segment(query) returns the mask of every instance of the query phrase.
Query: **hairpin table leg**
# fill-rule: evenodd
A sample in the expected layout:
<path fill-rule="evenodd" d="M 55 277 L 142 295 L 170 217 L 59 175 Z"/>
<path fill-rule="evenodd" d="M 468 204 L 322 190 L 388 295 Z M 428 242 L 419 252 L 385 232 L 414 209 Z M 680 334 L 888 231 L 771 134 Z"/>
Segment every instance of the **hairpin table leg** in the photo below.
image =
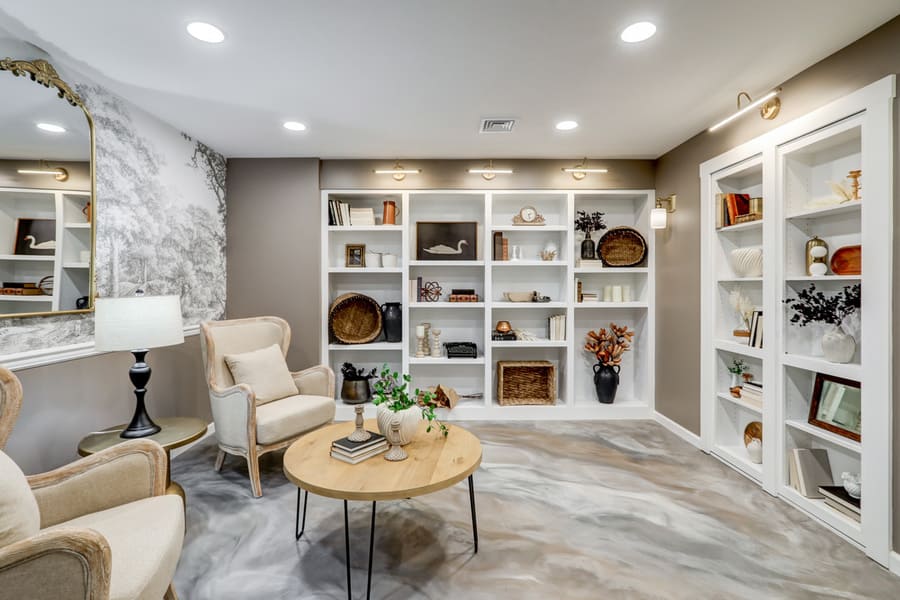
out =
<path fill-rule="evenodd" d="M 477 522 L 475 502 L 474 480 L 472 475 L 470 474 L 468 478 L 471 513 L 474 544 L 474 553 L 478 553 L 478 539 Z"/>
<path fill-rule="evenodd" d="M 345 541 L 346 557 L 346 566 L 347 588 L 347 594 L 348 600 L 352 600 L 351 583 L 350 547 L 349 525 L 348 508 L 348 504 L 347 500 L 343 500 L 344 510 Z"/>
<path fill-rule="evenodd" d="M 372 567 L 374 551 L 375 524 L 376 510 L 376 502 L 373 500 L 372 507 L 372 514 L 370 530 L 370 540 L 369 549 L 368 568 L 367 589 L 366 598 L 369 600 L 371 591 Z"/>
<path fill-rule="evenodd" d="M 297 505 L 295 519 L 295 539 L 298 541 L 305 531 L 305 523 L 308 495 L 308 491 L 305 491 L 305 494 L 303 502 L 303 510 L 302 525 L 300 519 L 300 498 L 304 491 L 298 487 Z"/>

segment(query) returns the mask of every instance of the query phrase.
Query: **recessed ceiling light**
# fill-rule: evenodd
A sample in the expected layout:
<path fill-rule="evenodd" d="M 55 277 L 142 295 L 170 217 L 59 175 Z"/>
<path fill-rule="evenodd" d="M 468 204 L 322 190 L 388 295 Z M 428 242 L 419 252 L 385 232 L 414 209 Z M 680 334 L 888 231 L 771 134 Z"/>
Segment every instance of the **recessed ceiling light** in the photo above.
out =
<path fill-rule="evenodd" d="M 291 131 L 305 131 L 307 128 L 305 124 L 295 121 L 287 121 L 283 123 L 283 127 Z"/>
<path fill-rule="evenodd" d="M 60 125 L 49 123 L 40 122 L 36 124 L 37 128 L 47 132 L 56 133 L 65 133 L 66 129 Z"/>
<path fill-rule="evenodd" d="M 622 32 L 620 37 L 624 41 L 630 43 L 635 43 L 645 41 L 654 35 L 656 31 L 656 27 L 653 23 L 647 22 L 640 22 L 627 26 Z"/>
<path fill-rule="evenodd" d="M 188 33 L 193 37 L 198 40 L 209 43 L 221 43 L 225 38 L 224 33 L 217 27 L 211 24 L 203 22 L 193 22 L 188 24 L 186 28 Z"/>
<path fill-rule="evenodd" d="M 578 127 L 578 122 L 571 120 L 563 120 L 565 121 L 558 122 L 555 126 L 557 130 L 563 131 L 567 131 L 575 129 Z"/>

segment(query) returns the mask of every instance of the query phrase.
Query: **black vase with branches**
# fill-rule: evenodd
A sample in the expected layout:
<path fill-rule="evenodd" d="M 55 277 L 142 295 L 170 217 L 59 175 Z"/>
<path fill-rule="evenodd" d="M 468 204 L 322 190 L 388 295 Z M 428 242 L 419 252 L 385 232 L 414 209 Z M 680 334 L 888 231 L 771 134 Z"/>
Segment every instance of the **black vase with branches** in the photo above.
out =
<path fill-rule="evenodd" d="M 597 256 L 591 234 L 592 232 L 608 229 L 604 219 L 605 213 L 597 211 L 589 213 L 583 210 L 576 211 L 575 226 L 575 230 L 585 232 L 585 238 L 581 245 L 581 258 L 584 260 L 594 260 Z"/>

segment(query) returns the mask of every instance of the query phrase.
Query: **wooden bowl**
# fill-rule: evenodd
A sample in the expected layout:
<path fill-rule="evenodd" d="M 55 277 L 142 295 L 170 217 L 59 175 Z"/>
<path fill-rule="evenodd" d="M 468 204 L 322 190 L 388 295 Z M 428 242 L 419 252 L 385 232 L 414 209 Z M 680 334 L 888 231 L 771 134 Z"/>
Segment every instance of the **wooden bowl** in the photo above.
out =
<path fill-rule="evenodd" d="M 504 297 L 511 302 L 531 302 L 534 296 L 534 292 L 532 291 L 525 292 L 519 291 L 513 292 L 503 292 Z"/>

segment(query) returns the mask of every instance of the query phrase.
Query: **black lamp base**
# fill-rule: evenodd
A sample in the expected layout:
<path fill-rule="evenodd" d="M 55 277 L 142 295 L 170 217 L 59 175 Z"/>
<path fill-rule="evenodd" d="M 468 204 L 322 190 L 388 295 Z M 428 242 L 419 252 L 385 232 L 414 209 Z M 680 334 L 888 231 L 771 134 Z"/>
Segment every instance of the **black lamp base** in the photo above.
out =
<path fill-rule="evenodd" d="M 146 386 L 151 376 L 151 367 L 144 361 L 148 349 L 131 351 L 135 358 L 135 362 L 129 370 L 129 377 L 135 388 L 136 405 L 134 414 L 127 428 L 121 432 L 120 437 L 128 439 L 146 437 L 159 432 L 162 428 L 155 424 L 147 413 L 144 400 L 146 392 Z"/>

